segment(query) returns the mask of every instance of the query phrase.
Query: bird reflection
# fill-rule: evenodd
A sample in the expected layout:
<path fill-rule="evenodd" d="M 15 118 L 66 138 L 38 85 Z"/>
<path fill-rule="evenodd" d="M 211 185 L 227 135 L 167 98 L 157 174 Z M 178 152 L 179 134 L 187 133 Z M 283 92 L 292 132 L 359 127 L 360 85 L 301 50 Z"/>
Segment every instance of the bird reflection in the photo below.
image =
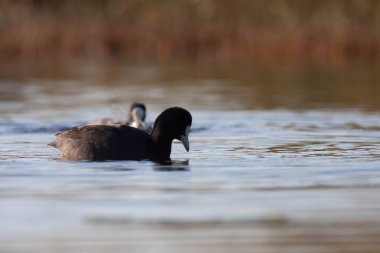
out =
<path fill-rule="evenodd" d="M 168 161 L 157 163 L 155 163 L 153 168 L 155 172 L 156 171 L 190 171 L 189 159 L 186 160 L 176 160 Z"/>

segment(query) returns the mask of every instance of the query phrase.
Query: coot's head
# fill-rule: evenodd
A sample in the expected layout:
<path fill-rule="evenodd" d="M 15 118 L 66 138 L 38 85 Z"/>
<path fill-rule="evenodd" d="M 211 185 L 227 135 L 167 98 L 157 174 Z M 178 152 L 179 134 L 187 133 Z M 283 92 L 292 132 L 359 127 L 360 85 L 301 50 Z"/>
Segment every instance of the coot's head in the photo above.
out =
<path fill-rule="evenodd" d="M 144 123 L 146 116 L 146 108 L 144 104 L 134 102 L 136 103 L 132 103 L 130 107 L 128 121 L 130 125 L 134 127 L 139 128 L 142 126 L 145 126 L 145 121 Z"/>
<path fill-rule="evenodd" d="M 152 137 L 156 139 L 164 139 L 170 141 L 170 142 L 175 139 L 181 141 L 187 151 L 189 151 L 189 141 L 188 137 L 190 130 L 192 122 L 192 117 L 190 113 L 186 110 L 182 108 L 178 107 L 173 107 L 167 109 L 160 114 L 155 121 L 152 133 Z"/>

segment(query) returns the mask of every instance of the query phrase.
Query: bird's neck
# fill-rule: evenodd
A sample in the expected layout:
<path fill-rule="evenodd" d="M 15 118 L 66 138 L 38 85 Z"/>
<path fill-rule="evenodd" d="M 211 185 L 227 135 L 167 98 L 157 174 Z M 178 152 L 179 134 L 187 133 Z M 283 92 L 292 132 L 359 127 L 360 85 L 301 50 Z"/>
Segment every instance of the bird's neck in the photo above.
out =
<path fill-rule="evenodd" d="M 152 139 L 154 143 L 154 151 L 155 149 L 154 156 L 154 160 L 163 161 L 165 161 L 170 160 L 171 148 L 172 143 L 172 139 L 163 137 L 158 131 L 154 131 L 153 129 L 151 136 Z"/>

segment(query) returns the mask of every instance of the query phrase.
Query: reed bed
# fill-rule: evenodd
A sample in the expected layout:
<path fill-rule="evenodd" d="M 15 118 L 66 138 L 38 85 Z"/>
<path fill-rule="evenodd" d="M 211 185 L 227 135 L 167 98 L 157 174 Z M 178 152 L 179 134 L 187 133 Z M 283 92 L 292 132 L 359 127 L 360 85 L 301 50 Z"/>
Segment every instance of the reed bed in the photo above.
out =
<path fill-rule="evenodd" d="M 284 63 L 334 65 L 356 62 L 376 63 L 380 61 L 380 0 L 339 0 L 335 1 L 323 0 L 257 0 L 253 1 L 243 0 L 131 0 L 127 1 L 117 0 L 112 1 L 98 0 L 1 0 L 0 5 L 0 55 L 3 62 L 9 60 L 30 62 L 45 61 L 67 61 L 79 59 L 86 59 L 99 61 L 148 62 L 159 63 L 163 62 L 184 61 L 225 64 L 249 63 L 256 64 L 280 64 Z"/>

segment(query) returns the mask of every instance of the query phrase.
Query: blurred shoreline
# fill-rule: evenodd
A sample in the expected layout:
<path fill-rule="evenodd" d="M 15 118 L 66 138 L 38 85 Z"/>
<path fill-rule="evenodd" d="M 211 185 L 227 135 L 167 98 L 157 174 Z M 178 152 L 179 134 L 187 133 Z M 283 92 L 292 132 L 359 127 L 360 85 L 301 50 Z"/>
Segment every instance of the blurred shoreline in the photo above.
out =
<path fill-rule="evenodd" d="M 158 64 L 182 61 L 195 63 L 228 65 L 243 64 L 269 65 L 276 64 L 300 64 L 330 66 L 338 66 L 354 63 L 379 64 L 380 60 L 380 2 L 373 0 L 331 1 L 291 1 L 269 0 L 247 1 L 208 0 L 162 1 L 153 0 L 141 1 L 136 0 L 124 1 L 83 0 L 79 1 L 68 0 L 62 1 L 27 0 L 23 1 L 0 1 L 0 56 L 3 62 L 13 61 L 30 63 L 41 62 L 67 62 L 79 60 L 87 60 L 99 62 L 115 61 L 133 63 L 151 63 Z"/>

